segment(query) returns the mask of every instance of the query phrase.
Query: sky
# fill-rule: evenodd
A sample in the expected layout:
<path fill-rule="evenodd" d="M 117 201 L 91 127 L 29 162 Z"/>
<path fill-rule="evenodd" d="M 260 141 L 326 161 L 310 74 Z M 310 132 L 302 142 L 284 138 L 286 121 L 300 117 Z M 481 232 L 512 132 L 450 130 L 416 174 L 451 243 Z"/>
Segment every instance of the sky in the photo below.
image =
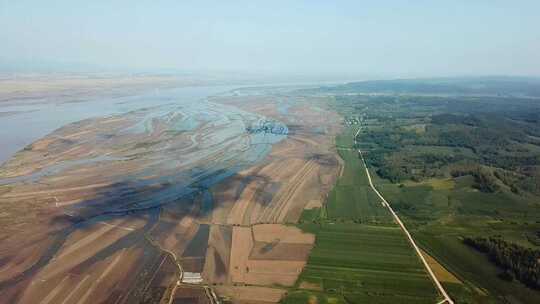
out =
<path fill-rule="evenodd" d="M 491 75 L 515 75 L 540 76 L 540 1 L 455 0 L 357 1 L 279 1 L 164 1 L 76 0 L 56 1 L 0 0 L 0 69 L 95 69 L 151 71 L 157 70 L 192 71 L 229 71 L 274 73 L 281 74 L 393 76 L 406 77 Z"/>

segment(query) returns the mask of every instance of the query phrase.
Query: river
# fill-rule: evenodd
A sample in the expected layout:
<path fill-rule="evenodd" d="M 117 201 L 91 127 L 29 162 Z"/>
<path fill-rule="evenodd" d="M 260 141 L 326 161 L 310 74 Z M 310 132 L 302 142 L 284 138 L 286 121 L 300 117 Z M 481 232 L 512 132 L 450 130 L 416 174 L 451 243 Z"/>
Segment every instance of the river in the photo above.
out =
<path fill-rule="evenodd" d="M 17 152 L 38 139 L 67 124 L 89 118 L 100 117 L 124 113 L 142 108 L 159 106 L 174 103 L 182 103 L 195 102 L 217 94 L 227 92 L 239 86 L 199 86 L 197 87 L 187 87 L 172 89 L 149 91 L 145 93 L 131 96 L 92 99 L 87 101 L 79 102 L 67 102 L 57 103 L 53 101 L 35 100 L 26 100 L 20 104 L 8 101 L 0 106 L 0 165 L 6 161 Z"/>

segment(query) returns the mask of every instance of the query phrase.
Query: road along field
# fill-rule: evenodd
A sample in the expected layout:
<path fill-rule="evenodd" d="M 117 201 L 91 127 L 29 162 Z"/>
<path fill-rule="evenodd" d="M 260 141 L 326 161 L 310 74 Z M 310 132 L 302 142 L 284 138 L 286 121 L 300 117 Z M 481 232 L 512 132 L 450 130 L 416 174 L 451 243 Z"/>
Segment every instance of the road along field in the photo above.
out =
<path fill-rule="evenodd" d="M 369 177 L 358 152 L 353 145 L 353 139 L 357 129 L 349 126 L 336 141 L 339 153 L 345 162 L 345 168 L 330 196 L 327 204 L 319 210 L 305 213 L 300 227 L 305 231 L 315 234 L 316 242 L 307 263 L 295 287 L 285 299 L 284 303 L 305 303 L 312 300 L 321 303 L 437 303 L 444 299 L 440 294 L 410 242 L 400 227 L 394 222 L 386 204 L 377 194 L 370 184 Z"/>
<path fill-rule="evenodd" d="M 0 168 L 1 239 L 0 262 L 0 303 L 91 303 L 100 302 L 123 303 L 185 303 L 215 303 L 214 290 L 236 302 L 277 302 L 286 291 L 283 286 L 292 286 L 301 272 L 314 241 L 314 237 L 286 224 L 297 222 L 305 208 L 321 207 L 341 168 L 332 142 L 339 129 L 338 117 L 321 107 L 319 102 L 298 97 L 254 95 L 248 92 L 239 95 L 221 96 L 208 101 L 141 109 L 125 114 L 85 120 L 65 126 L 20 151 Z"/>
<path fill-rule="evenodd" d="M 380 193 L 375 187 L 372 181 L 371 176 L 368 169 L 360 149 L 358 149 L 358 153 L 359 153 L 363 163 L 370 187 L 375 192 L 382 202 L 384 206 L 388 208 L 394 219 L 400 227 L 405 234 L 409 242 L 422 262 L 425 268 L 440 294 L 442 295 L 443 299 L 440 303 L 445 303 L 454 304 L 453 300 L 450 298 L 448 294 L 435 275 L 429 264 L 414 240 L 410 233 L 392 207 Z M 356 138 L 361 129 L 356 132 L 354 142 L 357 143 Z"/>

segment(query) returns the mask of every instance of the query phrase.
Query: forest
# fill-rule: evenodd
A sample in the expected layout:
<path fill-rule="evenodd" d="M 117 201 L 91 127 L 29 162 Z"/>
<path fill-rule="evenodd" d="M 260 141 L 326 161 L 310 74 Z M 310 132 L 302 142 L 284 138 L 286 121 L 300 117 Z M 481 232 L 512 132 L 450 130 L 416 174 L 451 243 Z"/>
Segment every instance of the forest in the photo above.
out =
<path fill-rule="evenodd" d="M 530 113 L 508 113 L 503 111 L 494 113 L 463 113 L 456 111 L 452 113 L 437 113 L 435 108 L 435 114 L 422 118 L 409 117 L 405 112 L 402 116 L 392 116 L 385 119 L 377 118 L 378 122 L 385 127 L 371 128 L 369 132 L 361 133 L 359 140 L 367 150 L 366 157 L 368 164 L 376 168 L 378 175 L 395 183 L 409 179 L 416 181 L 436 177 L 456 177 L 471 174 L 475 180 L 475 188 L 485 192 L 493 192 L 499 189 L 499 185 L 507 187 L 516 193 L 525 192 L 540 194 L 539 174 L 540 158 L 540 125 L 536 119 L 531 118 Z"/>

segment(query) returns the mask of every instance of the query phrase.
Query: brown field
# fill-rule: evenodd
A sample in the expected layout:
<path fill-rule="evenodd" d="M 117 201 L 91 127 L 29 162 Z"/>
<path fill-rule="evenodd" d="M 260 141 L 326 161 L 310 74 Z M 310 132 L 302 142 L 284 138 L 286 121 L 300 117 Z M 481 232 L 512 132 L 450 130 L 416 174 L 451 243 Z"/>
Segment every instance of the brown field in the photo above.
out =
<path fill-rule="evenodd" d="M 213 189 L 215 200 L 219 202 L 218 208 L 224 208 L 216 213 L 215 222 L 222 223 L 226 219 L 225 223 L 233 225 L 247 225 L 261 223 L 295 223 L 299 218 L 305 206 L 321 205 L 324 200 L 325 196 L 335 181 L 336 169 L 339 165 L 335 157 L 328 155 L 316 155 L 297 158 L 288 149 L 284 156 L 273 151 L 270 155 L 271 159 L 268 163 L 240 173 L 224 183 L 218 185 Z M 300 153 L 314 147 L 307 146 L 304 142 L 296 140 L 293 135 L 290 140 L 286 139 L 282 145 L 292 145 L 291 149 L 295 149 Z M 282 143 L 275 145 L 278 152 Z M 223 215 L 230 209 L 227 218 Z"/>
<path fill-rule="evenodd" d="M 196 287 L 188 286 L 178 288 L 175 294 L 174 299 L 172 303 L 177 304 L 209 304 L 211 303 L 208 299 L 205 293 L 204 289 Z"/>
<path fill-rule="evenodd" d="M 230 272 L 230 278 L 233 283 L 240 283 L 245 282 L 246 266 L 253 243 L 252 234 L 251 228 L 247 227 L 239 227 L 235 226 L 233 228 L 231 249 Z"/>
<path fill-rule="evenodd" d="M 206 258 L 203 273 L 204 277 L 208 282 L 221 283 L 228 283 L 228 275 L 230 271 L 231 247 L 233 231 L 234 227 L 226 226 L 213 225 L 210 229 L 210 233 Z"/>
<path fill-rule="evenodd" d="M 281 289 L 264 287 L 246 286 L 219 286 L 215 288 L 219 294 L 234 300 L 233 303 L 243 304 L 244 303 L 262 304 L 267 303 L 277 303 L 282 297 L 285 293 L 285 291 Z"/>
<path fill-rule="evenodd" d="M 322 205 L 340 170 L 341 164 L 333 149 L 333 136 L 338 129 L 337 124 L 339 120 L 334 114 L 323 110 L 312 110 L 313 103 L 307 105 L 299 101 L 289 108 L 288 115 L 279 114 L 272 100 L 244 97 L 238 100 L 224 96 L 214 101 L 240 106 L 244 109 L 285 121 L 291 130 L 288 138 L 275 145 L 265 163 L 240 172 L 212 188 L 215 205 L 211 220 L 214 225 L 226 225 L 233 226 L 231 243 L 210 239 L 204 276 L 209 283 L 232 284 L 242 284 L 264 286 L 292 286 L 303 268 L 314 242 L 314 236 L 301 232 L 298 228 L 282 225 L 282 223 L 295 223 L 304 208 L 313 208 Z M 248 299 L 239 293 L 237 285 L 235 292 L 219 287 L 215 290 L 224 295 L 228 295 L 238 303 L 278 302 L 283 291 L 270 289 L 277 296 L 273 299 L 262 293 L 254 292 Z M 224 269 L 229 269 L 228 277 L 218 273 L 217 263 Z M 242 292 L 250 292 L 260 287 L 242 286 Z M 218 246 L 221 252 L 230 252 L 229 264 L 224 257 L 228 255 L 221 253 L 216 256 Z M 321 132 L 314 132 L 318 127 L 326 130 Z"/>
<path fill-rule="evenodd" d="M 312 248 L 312 244 L 292 243 L 287 243 L 276 241 L 272 242 L 256 242 L 252 248 L 250 256 L 250 260 L 268 260 L 299 261 L 303 261 L 307 259 Z"/>
<path fill-rule="evenodd" d="M 134 121 L 148 114 L 135 112 L 125 116 L 82 121 L 62 129 L 34 143 L 0 168 L 0 179 L 30 174 L 58 163 L 109 154 L 122 160 L 75 165 L 58 173 L 47 175 L 38 182 L 31 182 L 0 186 L 0 203 L 3 207 L 0 219 L 0 295 L 0 303 L 137 303 L 144 299 L 167 303 L 172 296 L 172 303 L 209 303 L 209 292 L 201 287 L 183 283 L 174 289 L 182 271 L 201 273 L 205 285 L 212 286 L 220 297 L 228 297 L 235 303 L 277 303 L 286 291 L 275 286 L 292 286 L 303 269 L 315 240 L 314 236 L 284 224 L 297 222 L 303 210 L 322 205 L 342 167 L 333 147 L 334 136 L 339 130 L 339 116 L 322 108 L 320 100 L 307 100 L 302 97 L 288 97 L 285 102 L 290 104 L 286 113 L 281 112 L 276 98 L 265 96 L 222 96 L 211 99 L 213 103 L 239 107 L 243 110 L 284 122 L 289 128 L 289 136 L 272 146 L 270 153 L 260 162 L 246 167 L 207 189 L 200 186 L 180 197 L 169 197 L 166 190 L 178 183 L 187 183 L 199 167 L 226 157 L 231 149 L 242 149 L 245 137 L 226 139 L 222 150 L 216 149 L 209 140 L 217 131 L 209 124 L 202 124 L 193 134 L 165 132 L 164 121 L 152 119 L 152 130 L 143 136 L 128 134 L 108 139 L 108 134 L 115 130 L 131 127 Z M 170 201 L 157 207 L 148 204 L 161 195 Z M 148 147 L 159 150 L 163 160 L 150 153 Z M 203 208 L 205 196 L 211 197 L 211 207 Z M 190 173 L 177 176 L 178 172 Z"/>
<path fill-rule="evenodd" d="M 439 281 L 449 283 L 454 283 L 463 284 L 459 279 L 445 268 L 436 260 L 431 256 L 424 251 L 422 249 L 422 254 L 426 259 L 431 268 L 435 274 L 436 277 Z"/>
<path fill-rule="evenodd" d="M 292 286 L 296 281 L 307 261 L 272 260 L 257 260 L 249 259 L 246 264 L 245 284 L 254 285 L 264 285 L 271 286 L 275 285 L 284 286 Z"/>
<path fill-rule="evenodd" d="M 215 273 L 217 266 L 208 266 L 205 270 L 205 278 L 211 283 L 218 283 L 228 282 L 236 284 L 265 285 L 271 286 L 275 285 L 292 286 L 305 265 L 308 256 L 314 241 L 313 235 L 302 233 L 298 228 L 277 224 L 265 224 L 248 227 L 233 226 L 232 233 L 232 242 L 230 248 L 229 274 L 228 279 L 224 279 L 223 273 Z M 214 258 L 208 251 L 207 261 Z M 223 262 L 223 270 L 227 266 Z M 210 247 L 216 247 L 210 242 Z M 213 278 L 218 278 L 214 282 Z"/>
<path fill-rule="evenodd" d="M 52 303 L 91 303 L 103 301 L 118 287 L 120 291 L 128 286 L 121 287 L 118 283 L 128 281 L 129 274 L 121 269 L 133 269 L 142 252 L 139 250 L 121 250 L 116 253 L 101 261 L 97 262 L 90 268 L 79 269 L 71 267 L 73 265 L 55 265 L 55 262 L 51 263 L 38 274 L 34 284 L 27 288 L 21 298 L 19 303 L 37 303 L 39 299 L 49 300 Z"/>
<path fill-rule="evenodd" d="M 255 241 L 260 242 L 265 242 L 269 243 L 278 240 L 283 243 L 313 244 L 315 239 L 313 235 L 302 232 L 301 230 L 295 227 L 279 225 L 264 224 L 260 225 L 253 226 L 254 237 Z"/>

